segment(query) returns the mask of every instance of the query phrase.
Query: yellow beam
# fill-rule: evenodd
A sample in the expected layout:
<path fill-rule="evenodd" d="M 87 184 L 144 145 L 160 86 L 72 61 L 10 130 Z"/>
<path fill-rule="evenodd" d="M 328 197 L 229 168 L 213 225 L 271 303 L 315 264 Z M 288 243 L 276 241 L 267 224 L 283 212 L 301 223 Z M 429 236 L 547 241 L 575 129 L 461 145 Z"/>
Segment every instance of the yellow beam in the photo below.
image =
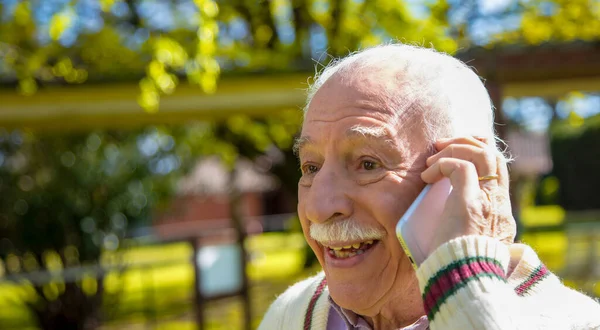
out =
<path fill-rule="evenodd" d="M 162 96 L 159 112 L 152 114 L 146 113 L 137 103 L 139 88 L 136 83 L 106 84 L 108 85 L 56 86 L 42 89 L 32 96 L 21 96 L 14 90 L 0 90 L 0 127 L 13 128 L 27 128 L 41 130 L 61 130 L 108 128 L 128 128 L 150 124 L 178 124 L 196 120 L 218 120 L 233 114 L 240 113 L 256 116 L 265 116 L 284 109 L 294 108 L 299 109 L 305 102 L 305 91 L 309 74 L 249 76 L 241 77 L 225 77 L 218 83 L 218 91 L 211 95 L 203 94 L 198 87 L 182 83 L 172 95 Z M 536 96 L 554 98 L 561 97 L 572 91 L 595 92 L 600 91 L 600 77 L 505 83 L 502 87 L 502 97 L 521 97 Z"/>
<path fill-rule="evenodd" d="M 557 98 L 562 97 L 569 93 L 574 91 L 589 92 L 600 92 L 600 76 L 597 77 L 593 77 L 553 80 L 548 80 L 531 82 L 519 82 L 505 83 L 502 87 L 502 97 L 534 97 Z"/>
<path fill-rule="evenodd" d="M 70 86 L 51 87 L 42 89 L 32 96 L 21 96 L 13 90 L 0 90 L 0 126 L 9 128 L 24 127 L 34 129 L 123 128 L 149 124 L 171 124 L 184 123 L 193 120 L 219 119 L 237 113 L 262 116 L 287 108 L 299 108 L 304 104 L 308 74 L 289 75 L 226 77 L 219 82 L 217 93 L 210 95 L 203 94 L 198 87 L 182 83 L 173 94 L 162 96 L 159 111 L 153 114 L 145 112 L 137 103 L 139 88 L 136 83 L 122 84 Z"/>

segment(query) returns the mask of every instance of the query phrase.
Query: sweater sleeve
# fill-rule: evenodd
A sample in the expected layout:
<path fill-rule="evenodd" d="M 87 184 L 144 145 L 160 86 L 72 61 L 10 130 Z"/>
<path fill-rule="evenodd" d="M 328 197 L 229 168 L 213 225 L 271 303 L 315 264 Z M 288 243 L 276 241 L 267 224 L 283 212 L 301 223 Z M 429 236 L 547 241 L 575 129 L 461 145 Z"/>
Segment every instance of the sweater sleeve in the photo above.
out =
<path fill-rule="evenodd" d="M 417 274 L 425 308 L 432 330 L 447 329 L 503 329 L 600 329 L 600 304 L 588 297 L 566 287 L 540 263 L 533 251 L 527 247 L 519 252 L 521 255 L 528 254 L 529 258 L 522 258 L 514 272 L 524 272 L 524 282 L 516 283 L 506 277 L 511 252 L 507 245 L 493 238 L 482 236 L 463 236 L 450 241 L 437 248 L 423 263 L 417 270 Z M 538 261 L 534 263 L 523 262 L 525 259 Z"/>
<path fill-rule="evenodd" d="M 521 305 L 521 299 L 507 282 L 506 275 L 511 253 L 506 245 L 490 237 L 478 236 L 464 236 L 450 241 L 437 248 L 423 263 L 417 270 L 417 274 L 425 308 L 432 330 L 443 329 L 536 329 L 532 322 L 532 317 L 525 313 Z"/>

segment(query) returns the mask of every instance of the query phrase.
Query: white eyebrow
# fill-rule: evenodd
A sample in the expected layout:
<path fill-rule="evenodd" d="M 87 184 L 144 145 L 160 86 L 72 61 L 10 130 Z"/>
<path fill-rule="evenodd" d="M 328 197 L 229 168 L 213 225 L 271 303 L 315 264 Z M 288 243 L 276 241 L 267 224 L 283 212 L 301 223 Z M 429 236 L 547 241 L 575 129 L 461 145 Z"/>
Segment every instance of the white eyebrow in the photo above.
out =
<path fill-rule="evenodd" d="M 311 141 L 309 137 L 298 137 L 300 138 L 296 138 L 293 147 L 293 152 L 296 157 L 299 157 L 300 150 L 306 145 L 311 143 Z"/>
<path fill-rule="evenodd" d="M 354 135 L 361 135 L 366 137 L 375 138 L 389 137 L 390 136 L 388 132 L 384 127 L 378 126 L 370 126 L 356 125 L 347 130 L 347 135 L 351 136 Z"/>
<path fill-rule="evenodd" d="M 346 131 L 346 136 L 350 138 L 365 138 L 369 140 L 382 142 L 389 147 L 396 148 L 397 146 L 394 136 L 391 132 L 384 127 L 380 126 L 371 126 L 355 125 Z"/>
<path fill-rule="evenodd" d="M 385 127 L 377 126 L 370 126 L 356 125 L 349 128 L 346 132 L 346 136 L 350 138 L 357 137 L 364 137 L 369 139 L 373 139 L 380 140 L 385 138 L 385 142 L 393 146 L 395 145 L 395 141 L 393 140 L 392 136 L 389 132 Z M 305 136 L 303 137 L 296 138 L 293 147 L 293 152 L 298 158 L 301 149 L 308 145 L 313 143 L 310 137 Z"/>

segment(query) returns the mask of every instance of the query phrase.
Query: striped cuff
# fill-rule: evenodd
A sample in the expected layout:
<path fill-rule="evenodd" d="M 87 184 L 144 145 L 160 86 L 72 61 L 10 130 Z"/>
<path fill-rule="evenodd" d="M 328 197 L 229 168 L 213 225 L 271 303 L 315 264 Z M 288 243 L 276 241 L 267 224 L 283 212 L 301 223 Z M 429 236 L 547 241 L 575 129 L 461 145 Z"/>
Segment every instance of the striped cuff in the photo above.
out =
<path fill-rule="evenodd" d="M 502 282 L 506 281 L 506 271 L 510 257 L 507 246 L 493 238 L 481 236 L 464 236 L 450 241 L 437 248 L 423 263 L 416 272 L 423 297 L 424 306 L 429 320 L 433 321 L 441 306 L 459 290 L 471 282 L 486 279 Z"/>
<path fill-rule="evenodd" d="M 545 278 L 551 274 L 544 264 L 540 264 L 539 266 L 534 269 L 525 281 L 524 281 L 515 288 L 515 292 L 520 296 L 524 296 L 525 295 L 540 282 Z"/>

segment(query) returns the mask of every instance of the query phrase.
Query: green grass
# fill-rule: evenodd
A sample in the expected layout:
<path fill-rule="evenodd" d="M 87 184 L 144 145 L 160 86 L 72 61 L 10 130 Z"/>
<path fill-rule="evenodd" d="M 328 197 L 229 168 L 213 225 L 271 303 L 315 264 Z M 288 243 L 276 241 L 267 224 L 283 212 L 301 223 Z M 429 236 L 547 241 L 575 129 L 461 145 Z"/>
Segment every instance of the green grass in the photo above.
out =
<path fill-rule="evenodd" d="M 520 220 L 522 224 L 526 227 L 556 226 L 564 223 L 566 213 L 563 208 L 557 205 L 550 205 L 546 206 L 529 206 L 522 208 Z"/>
<path fill-rule="evenodd" d="M 561 275 L 565 285 L 580 290 L 585 289 L 587 293 L 600 297 L 600 280 L 587 278 L 588 274 L 589 258 L 594 246 L 585 232 L 577 234 L 567 234 L 561 226 L 573 220 L 583 220 L 573 217 L 579 215 L 567 214 L 560 206 L 553 205 L 549 206 L 526 207 L 522 210 L 521 219 L 524 225 L 524 232 L 521 236 L 521 241 L 534 249 L 543 263 L 552 271 Z M 592 214 L 585 220 L 590 228 L 600 225 L 597 221 L 597 215 Z M 537 227 L 546 227 L 550 229 L 554 228 L 557 230 L 537 232 L 533 231 Z M 600 245 L 596 244 L 595 256 L 600 255 Z"/>
<path fill-rule="evenodd" d="M 122 262 L 130 266 L 126 271 L 109 273 L 104 279 L 105 291 L 105 310 L 108 320 L 103 328 L 110 329 L 141 329 L 149 318 L 157 320 L 157 329 L 194 329 L 193 297 L 194 271 L 191 263 L 192 249 L 188 243 L 175 243 L 163 245 L 135 247 L 119 253 L 103 255 L 102 264 L 111 264 Z M 252 285 L 251 290 L 253 298 L 254 316 L 258 320 L 275 296 L 286 288 L 302 273 L 304 262 L 304 239 L 302 234 L 267 233 L 249 238 L 246 243 L 250 258 L 247 270 Z M 34 293 L 28 284 L 0 284 L 0 329 L 34 327 L 33 319 L 22 302 L 33 298 Z M 237 329 L 241 324 L 242 306 L 239 299 L 234 298 L 212 303 L 207 306 L 206 318 L 209 329 Z M 141 264 L 169 262 L 175 260 L 175 264 L 146 268 L 138 268 Z"/>
<path fill-rule="evenodd" d="M 532 229 L 538 227 L 550 227 L 559 226 L 564 223 L 566 212 L 559 205 L 550 205 L 546 206 L 527 206 L 522 209 L 520 219 L 524 228 L 524 232 L 521 236 L 521 241 L 530 246 L 536 251 L 541 260 L 545 263 L 548 268 L 554 271 L 558 271 L 564 267 L 566 258 L 568 240 L 564 231 L 529 232 L 528 229 Z"/>
<path fill-rule="evenodd" d="M 567 245 L 568 243 L 566 234 L 562 231 L 555 232 L 524 233 L 521 237 L 522 242 L 530 246 L 535 250 L 539 257 L 550 270 L 555 271 L 561 270 L 565 265 L 567 250 Z"/>

